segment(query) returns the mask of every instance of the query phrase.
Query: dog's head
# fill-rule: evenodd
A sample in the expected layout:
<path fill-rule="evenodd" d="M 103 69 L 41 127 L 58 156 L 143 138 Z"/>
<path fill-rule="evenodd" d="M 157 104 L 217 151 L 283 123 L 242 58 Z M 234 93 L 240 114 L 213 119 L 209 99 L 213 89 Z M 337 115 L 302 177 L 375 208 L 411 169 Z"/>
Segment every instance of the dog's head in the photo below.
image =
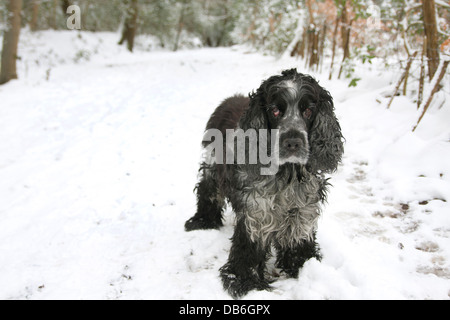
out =
<path fill-rule="evenodd" d="M 280 164 L 293 163 L 305 165 L 312 171 L 332 172 L 338 167 L 343 151 L 343 139 L 340 126 L 334 113 L 334 108 L 331 95 L 310 76 L 299 73 L 294 69 L 284 71 L 281 75 L 271 77 L 262 83 L 255 93 L 250 94 L 250 106 L 240 121 L 240 126 L 243 130 L 254 129 L 279 129 L 279 154 Z"/>

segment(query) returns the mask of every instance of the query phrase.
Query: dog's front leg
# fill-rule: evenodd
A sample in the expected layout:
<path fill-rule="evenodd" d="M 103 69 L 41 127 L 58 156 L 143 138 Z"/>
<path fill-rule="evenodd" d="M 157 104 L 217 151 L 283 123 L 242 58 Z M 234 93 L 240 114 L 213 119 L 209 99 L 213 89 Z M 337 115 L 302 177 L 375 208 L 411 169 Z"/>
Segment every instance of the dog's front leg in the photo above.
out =
<path fill-rule="evenodd" d="M 224 288 L 235 299 L 242 297 L 252 290 L 266 290 L 271 288 L 268 283 L 264 278 L 265 263 L 267 256 L 267 249 L 259 244 L 252 241 L 249 236 L 246 228 L 244 218 L 240 218 L 237 222 L 232 239 L 232 246 L 230 252 L 228 261 L 220 270 L 220 272 Z"/>
<path fill-rule="evenodd" d="M 321 259 L 320 250 L 318 245 L 315 239 L 315 232 L 311 239 L 302 241 L 289 247 L 285 248 L 278 244 L 276 244 L 277 254 L 276 266 L 286 273 L 288 277 L 297 278 L 299 274 L 299 271 L 303 266 L 306 261 L 312 258 L 315 258 L 320 261 Z"/>

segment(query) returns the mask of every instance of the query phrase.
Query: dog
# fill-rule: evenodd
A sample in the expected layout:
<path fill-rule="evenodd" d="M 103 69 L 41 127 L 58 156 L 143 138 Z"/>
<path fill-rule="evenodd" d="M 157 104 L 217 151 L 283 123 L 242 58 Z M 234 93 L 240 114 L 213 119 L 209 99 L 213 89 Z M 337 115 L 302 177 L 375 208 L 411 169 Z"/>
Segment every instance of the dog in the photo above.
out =
<path fill-rule="evenodd" d="M 278 169 L 273 175 L 261 174 L 262 163 L 231 163 L 204 161 L 200 168 L 200 179 L 195 189 L 197 194 L 197 213 L 185 223 L 185 230 L 217 229 L 223 226 L 222 216 L 226 202 L 230 203 L 237 216 L 228 262 L 219 270 L 224 289 L 234 298 L 240 298 L 252 290 L 271 290 L 270 281 L 265 277 L 266 263 L 274 247 L 276 251 L 276 266 L 289 277 L 297 278 L 301 267 L 310 258 L 322 259 L 316 239 L 317 222 L 330 185 L 325 175 L 335 172 L 341 161 L 344 149 L 344 141 L 340 125 L 334 112 L 333 100 L 329 92 L 320 86 L 314 78 L 291 69 L 269 78 L 247 97 L 238 95 L 226 99 L 213 113 L 207 124 L 206 131 L 214 129 L 225 135 L 230 129 L 253 130 L 266 129 L 269 141 L 275 136 L 277 145 L 269 147 L 268 153 L 278 153 L 277 161 Z M 204 148 L 213 142 L 203 141 Z M 232 150 L 228 147 L 223 157 Z M 246 144 L 246 152 L 250 151 Z"/>

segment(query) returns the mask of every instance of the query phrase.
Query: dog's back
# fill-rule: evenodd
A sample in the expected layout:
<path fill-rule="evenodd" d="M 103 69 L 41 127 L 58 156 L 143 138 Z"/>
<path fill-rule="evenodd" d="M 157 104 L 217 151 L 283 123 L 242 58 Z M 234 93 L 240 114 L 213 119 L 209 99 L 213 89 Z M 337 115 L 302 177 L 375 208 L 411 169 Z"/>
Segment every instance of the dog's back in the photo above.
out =
<path fill-rule="evenodd" d="M 249 105 L 250 99 L 242 95 L 236 95 L 226 99 L 219 105 L 211 116 L 206 126 L 206 130 L 212 129 L 216 129 L 220 130 L 223 135 L 226 136 L 226 129 L 236 129 L 240 119 Z"/>

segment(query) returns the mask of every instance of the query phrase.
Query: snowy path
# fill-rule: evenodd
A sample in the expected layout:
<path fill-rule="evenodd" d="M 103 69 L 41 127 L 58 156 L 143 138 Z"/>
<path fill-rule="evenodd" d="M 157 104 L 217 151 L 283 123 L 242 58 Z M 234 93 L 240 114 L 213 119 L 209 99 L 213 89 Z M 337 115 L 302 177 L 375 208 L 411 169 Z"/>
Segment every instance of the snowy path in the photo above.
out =
<path fill-rule="evenodd" d="M 232 212 L 227 213 L 225 227 L 219 231 L 183 232 L 184 221 L 195 212 L 195 196 L 192 191 L 196 182 L 203 128 L 210 114 L 222 99 L 237 92 L 247 93 L 259 86 L 261 80 L 286 68 L 297 67 L 301 71 L 303 63 L 289 59 L 283 61 L 238 49 L 206 49 L 176 52 L 138 52 L 132 55 L 115 46 L 116 35 L 85 35 L 81 40 L 70 33 L 47 33 L 40 39 L 23 37 L 21 71 L 23 78 L 0 88 L 0 299 L 227 299 L 218 277 L 218 269 L 226 262 L 233 226 Z M 431 111 L 414 135 L 408 130 L 416 118 L 407 99 L 397 98 L 389 112 L 376 101 L 396 75 L 385 74 L 382 78 L 375 71 L 367 73 L 356 89 L 348 89 L 346 82 L 325 80 L 326 76 L 315 75 L 335 98 L 337 111 L 347 142 L 343 166 L 332 178 L 333 187 L 319 227 L 318 236 L 324 258 L 322 262 L 308 261 L 297 280 L 281 279 L 274 283 L 273 292 L 251 292 L 246 299 L 448 299 L 450 294 L 450 220 L 449 216 L 450 166 L 445 160 L 450 158 L 449 131 L 443 118 L 449 115 L 449 98 L 442 110 Z M 91 49 L 89 61 L 76 61 L 82 45 Z M 44 61 L 37 65 L 33 59 Z"/>

